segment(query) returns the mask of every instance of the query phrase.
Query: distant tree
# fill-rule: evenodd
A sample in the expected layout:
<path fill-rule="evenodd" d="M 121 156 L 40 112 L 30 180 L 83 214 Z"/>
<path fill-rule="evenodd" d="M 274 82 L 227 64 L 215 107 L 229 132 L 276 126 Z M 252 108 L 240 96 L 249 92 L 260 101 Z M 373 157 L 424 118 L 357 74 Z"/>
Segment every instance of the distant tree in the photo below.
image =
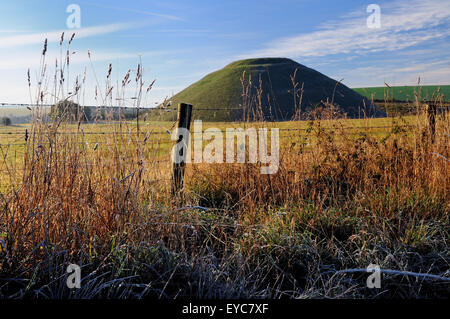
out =
<path fill-rule="evenodd" d="M 8 126 L 12 124 L 12 122 L 10 118 L 8 117 L 2 117 L 1 120 L 1 124 L 5 126 Z"/>
<path fill-rule="evenodd" d="M 63 100 L 52 106 L 50 112 L 50 117 L 54 120 L 60 120 L 72 122 L 83 121 L 91 121 L 91 108 L 82 106 L 74 102 L 66 100 Z"/>

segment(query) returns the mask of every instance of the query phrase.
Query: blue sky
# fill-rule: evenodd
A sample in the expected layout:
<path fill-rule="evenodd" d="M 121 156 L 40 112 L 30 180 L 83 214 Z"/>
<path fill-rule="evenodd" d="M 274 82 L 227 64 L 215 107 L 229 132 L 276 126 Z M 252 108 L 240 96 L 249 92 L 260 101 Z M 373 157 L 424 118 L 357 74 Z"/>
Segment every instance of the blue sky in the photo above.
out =
<path fill-rule="evenodd" d="M 205 1 L 75 1 L 2 1 L 0 25 L 0 86 L 0 102 L 30 102 L 26 73 L 29 67 L 33 75 L 37 72 L 44 38 L 48 38 L 48 59 L 50 69 L 59 53 L 59 36 L 63 30 L 67 35 L 76 34 L 71 50 L 76 52 L 72 55 L 71 75 L 81 74 L 86 66 L 89 87 L 86 91 L 85 103 L 93 103 L 94 72 L 100 78 L 105 79 L 109 63 L 113 64 L 113 78 L 121 79 L 128 69 L 135 69 L 140 57 L 145 69 L 145 78 L 148 83 L 156 79 L 154 88 L 144 103 L 153 104 L 195 82 L 210 72 L 218 69 L 235 60 L 249 57 L 284 56 L 315 69 L 351 87 L 382 86 L 385 82 L 391 85 L 414 85 L 420 76 L 421 84 L 450 84 L 450 0 L 340 1 L 289 0 Z M 381 7 L 381 28 L 368 28 L 366 22 L 369 15 L 365 8 L 373 2 Z M 80 6 L 81 29 L 67 29 L 66 21 L 70 14 L 65 11 L 71 3 Z M 91 53 L 92 66 L 87 56 L 88 49 Z"/>

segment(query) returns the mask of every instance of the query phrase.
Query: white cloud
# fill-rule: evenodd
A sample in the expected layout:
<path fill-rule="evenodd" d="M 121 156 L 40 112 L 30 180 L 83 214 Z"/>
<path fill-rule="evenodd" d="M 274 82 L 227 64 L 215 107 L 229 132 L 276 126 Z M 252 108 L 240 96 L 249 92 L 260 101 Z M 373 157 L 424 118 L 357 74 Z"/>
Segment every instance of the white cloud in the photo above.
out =
<path fill-rule="evenodd" d="M 56 42 L 60 41 L 60 38 L 63 31 L 67 40 L 74 32 L 77 39 L 82 38 L 91 37 L 111 33 L 131 28 L 136 25 L 129 23 L 121 23 L 119 24 L 113 24 L 90 27 L 75 29 L 63 30 L 46 32 L 36 33 L 23 34 L 3 37 L 0 37 L 0 48 L 7 48 L 43 43 L 46 38 L 50 42 Z"/>
<path fill-rule="evenodd" d="M 118 11 L 125 11 L 139 14 L 157 17 L 170 20 L 181 21 L 186 21 L 182 18 L 174 15 L 157 13 L 145 10 L 134 9 L 127 7 L 121 7 L 106 5 L 101 4 L 93 2 L 86 2 L 86 4 L 102 8 L 115 10 Z"/>
<path fill-rule="evenodd" d="M 139 57 L 147 57 L 162 56 L 173 53 L 173 51 L 147 51 L 141 52 L 95 51 L 91 51 L 91 56 L 90 60 L 86 50 L 71 50 L 70 61 L 70 65 L 83 64 L 85 65 L 91 62 L 95 63 L 104 61 L 113 62 L 123 59 L 135 59 L 136 63 L 139 61 Z M 31 70 L 39 68 L 41 61 L 41 51 L 30 51 L 16 50 L 10 51 L 6 51 L 0 52 L 0 70 L 21 70 L 30 68 Z M 53 67 L 57 58 L 59 64 L 61 61 L 60 50 L 51 48 L 46 52 L 46 62 L 49 67 Z M 65 50 L 64 52 L 62 58 L 66 59 Z"/>
<path fill-rule="evenodd" d="M 305 34 L 278 39 L 269 44 L 265 48 L 249 54 L 244 57 L 265 56 L 284 56 L 293 57 L 324 56 L 335 54 L 352 52 L 356 53 L 390 51 L 398 50 L 417 45 L 426 41 L 450 36 L 450 30 L 447 25 L 450 21 L 450 0 L 436 0 L 430 1 L 418 0 L 408 1 L 400 0 L 389 4 L 381 5 L 381 29 L 371 29 L 367 27 L 366 22 L 368 15 L 363 8 L 358 12 L 351 13 L 339 21 L 323 25 L 320 30 Z"/>

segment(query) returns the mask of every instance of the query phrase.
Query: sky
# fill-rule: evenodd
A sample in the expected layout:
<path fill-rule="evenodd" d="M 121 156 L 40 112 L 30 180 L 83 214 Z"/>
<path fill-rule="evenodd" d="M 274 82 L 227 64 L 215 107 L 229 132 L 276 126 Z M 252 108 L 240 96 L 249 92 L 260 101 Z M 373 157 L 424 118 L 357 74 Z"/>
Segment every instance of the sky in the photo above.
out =
<path fill-rule="evenodd" d="M 287 57 L 314 69 L 351 87 L 361 87 L 391 85 L 416 85 L 419 78 L 422 85 L 450 85 L 450 0 L 341 1 L 293 0 L 219 0 L 198 1 L 160 0 L 98 1 L 28 0 L 14 1 L 0 0 L 0 102 L 15 103 L 29 103 L 33 98 L 28 89 L 27 70 L 31 69 L 32 87 L 36 86 L 44 39 L 49 39 L 46 59 L 49 75 L 54 69 L 55 59 L 60 57 L 59 35 L 64 31 L 67 39 L 73 32 L 76 36 L 70 47 L 71 55 L 69 86 L 86 70 L 87 83 L 82 102 L 94 106 L 94 86 L 104 89 L 109 63 L 113 66 L 112 80 L 119 82 L 128 70 L 135 72 L 138 61 L 142 62 L 146 84 L 156 80 L 152 90 L 144 97 L 143 106 L 151 106 L 176 93 L 210 73 L 238 59 L 262 57 Z M 133 104 L 132 98 L 136 94 L 134 86 L 125 91 L 127 97 L 123 103 Z M 371 3 L 379 7 L 379 20 L 376 19 L 377 10 L 367 9 Z M 79 16 L 72 10 L 79 7 Z"/>

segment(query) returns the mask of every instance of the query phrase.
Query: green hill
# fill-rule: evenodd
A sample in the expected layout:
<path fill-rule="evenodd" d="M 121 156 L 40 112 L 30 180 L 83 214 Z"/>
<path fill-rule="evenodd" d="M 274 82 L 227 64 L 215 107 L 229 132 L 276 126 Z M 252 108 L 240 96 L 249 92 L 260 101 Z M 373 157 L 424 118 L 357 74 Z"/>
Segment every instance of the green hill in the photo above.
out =
<path fill-rule="evenodd" d="M 380 101 L 385 99 L 385 96 L 388 100 L 405 101 L 415 101 L 415 95 L 416 93 L 421 101 L 425 100 L 427 101 L 431 100 L 436 97 L 438 93 L 438 89 L 440 88 L 440 92 L 443 96 L 444 101 L 450 101 L 450 85 L 444 85 L 440 86 L 436 85 L 432 85 L 428 86 L 403 86 L 379 87 L 354 88 L 354 92 L 355 91 L 369 99 L 372 99 Z"/>
<path fill-rule="evenodd" d="M 190 103 L 194 105 L 194 118 L 213 121 L 230 121 L 242 119 L 242 106 L 242 84 L 240 79 L 245 71 L 246 80 L 251 75 L 253 87 L 251 95 L 256 97 L 256 87 L 259 87 L 259 79 L 261 78 L 263 91 L 262 98 L 263 111 L 265 116 L 277 120 L 286 120 L 291 118 L 294 113 L 293 90 L 290 76 L 297 70 L 295 81 L 299 84 L 299 88 L 304 85 L 302 105 L 300 109 L 305 110 L 322 105 L 327 99 L 350 117 L 356 117 L 363 116 L 364 112 L 369 116 L 385 116 L 384 112 L 374 105 L 370 105 L 370 101 L 346 86 L 312 69 L 286 58 L 259 58 L 236 61 L 215 72 L 211 73 L 174 96 L 172 100 L 173 105 L 183 102 Z M 227 109 L 221 110 L 195 111 L 199 109 Z M 367 104 L 367 110 L 363 106 Z"/>

